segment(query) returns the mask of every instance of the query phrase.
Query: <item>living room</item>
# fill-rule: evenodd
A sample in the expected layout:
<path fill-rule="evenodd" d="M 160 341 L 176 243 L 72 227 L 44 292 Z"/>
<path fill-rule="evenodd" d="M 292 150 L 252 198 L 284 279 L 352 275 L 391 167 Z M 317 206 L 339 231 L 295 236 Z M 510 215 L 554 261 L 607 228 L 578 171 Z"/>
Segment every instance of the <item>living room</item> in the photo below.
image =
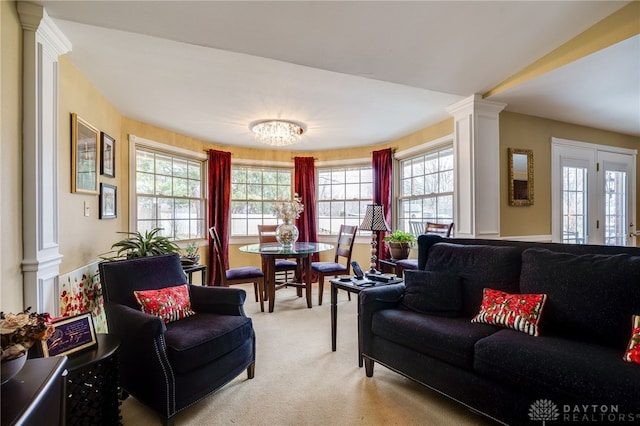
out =
<path fill-rule="evenodd" d="M 118 233 L 134 229 L 131 187 L 132 169 L 130 141 L 154 142 L 202 158 L 209 149 L 232 152 L 232 161 L 246 165 L 275 164 L 293 170 L 293 156 L 313 157 L 317 164 L 331 167 L 370 164 L 371 152 L 391 148 L 400 157 L 406 158 L 441 147 L 460 144 L 459 119 L 443 110 L 439 119 L 424 126 L 394 137 L 371 139 L 370 143 L 342 148 L 318 149 L 325 144 L 319 141 L 302 149 L 269 149 L 250 139 L 249 122 L 269 116 L 246 116 L 238 119 L 247 138 L 245 145 L 235 145 L 215 136 L 208 138 L 192 136 L 174 126 L 130 118 L 134 115 L 119 107 L 81 71 L 81 66 L 64 53 L 55 59 L 56 67 L 57 109 L 53 115 L 54 150 L 44 153 L 55 160 L 43 169 L 37 165 L 37 138 L 24 129 L 36 120 L 23 111 L 30 106 L 29 93 L 36 83 L 25 80 L 23 56 L 36 44 L 23 26 L 16 2 L 2 1 L 2 145 L 0 193 L 4 202 L 2 208 L 1 281 L 2 311 L 20 311 L 26 306 L 42 309 L 60 306 L 52 300 L 54 291 L 36 292 L 37 283 L 54 281 L 59 277 L 93 264 L 121 237 Z M 479 199 L 488 194 L 497 201 L 484 210 L 461 209 L 454 218 L 462 235 L 473 237 L 486 230 L 465 228 L 464 222 L 496 224 L 495 238 L 546 241 L 554 240 L 552 177 L 552 138 L 575 141 L 630 151 L 640 148 L 640 133 L 618 131 L 510 110 L 508 105 L 496 115 L 496 126 L 493 187 L 477 189 L 469 180 L 457 182 Z M 447 108 L 465 99 L 472 106 L 483 101 L 500 102 L 500 93 L 540 75 L 625 41 L 637 42 L 640 31 L 638 2 L 616 3 L 598 19 L 571 35 L 566 42 L 534 54 L 530 62 L 518 64 L 514 72 L 484 90 L 481 99 L 474 98 L 475 91 L 457 95 Z M 73 112 L 116 141 L 115 177 L 100 177 L 100 182 L 117 187 L 117 216 L 111 220 L 99 219 L 99 196 L 72 192 L 71 117 Z M 530 150 L 534 153 L 535 203 L 526 207 L 511 206 L 508 201 L 507 148 Z M 256 240 L 256 235 L 231 237 L 229 248 L 230 267 L 249 265 L 260 266 L 259 256 L 241 253 L 237 247 Z M 52 173 L 55 177 L 56 213 L 38 211 L 50 200 L 38 194 L 38 179 L 47 179 Z M 357 238 L 353 259 L 368 266 L 370 252 L 369 237 Z M 44 254 L 35 230 L 52 230 L 54 244 Z M 634 161 L 635 191 L 631 196 L 634 211 L 638 211 L 640 174 Z M 203 259 L 207 259 L 208 243 L 204 237 L 198 241 Z M 172 96 L 159 93 L 152 103 L 174 102 Z M 311 140 L 319 125 L 309 122 L 306 136 Z M 129 64 L 117 62 L 108 72 L 115 73 Z M 43 267 L 51 255 L 58 260 L 52 262 L 53 272 Z M 335 235 L 320 235 L 320 241 L 335 242 Z M 198 111 L 193 110 L 193 122 L 203 121 Z M 637 111 L 639 93 L 630 93 Z M 399 223 L 392 221 L 388 224 L 395 229 Z M 136 105 L 135 99 L 129 99 L 129 105 Z M 33 169 L 36 177 L 28 177 Z M 327 252 L 322 259 L 332 257 Z M 636 237 L 631 244 L 638 245 Z"/>

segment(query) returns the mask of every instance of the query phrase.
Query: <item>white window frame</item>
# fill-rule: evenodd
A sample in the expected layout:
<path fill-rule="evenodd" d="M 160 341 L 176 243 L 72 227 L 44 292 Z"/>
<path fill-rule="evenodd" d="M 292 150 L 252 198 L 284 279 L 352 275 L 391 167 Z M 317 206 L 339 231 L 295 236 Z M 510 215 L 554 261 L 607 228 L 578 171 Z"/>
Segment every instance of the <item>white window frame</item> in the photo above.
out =
<path fill-rule="evenodd" d="M 421 199 L 438 196 L 443 196 L 450 195 L 452 198 L 452 216 L 445 218 L 436 218 L 435 222 L 441 222 L 446 219 L 446 222 L 456 222 L 455 213 L 456 215 L 456 198 L 455 193 L 456 165 L 454 141 L 453 135 L 448 135 L 402 151 L 399 151 L 393 156 L 398 163 L 394 173 L 394 191 L 397 195 L 395 199 L 393 216 L 394 220 L 392 227 L 395 229 L 401 229 L 406 232 L 411 232 L 411 229 L 407 229 L 400 223 L 400 205 L 403 200 L 416 199 Z M 431 153 L 441 151 L 446 149 L 452 149 L 453 161 L 451 170 L 453 174 L 453 190 L 448 192 L 408 196 L 402 196 L 401 180 L 402 162 L 426 156 Z M 415 220 L 423 221 L 424 219 L 421 217 Z"/>
<path fill-rule="evenodd" d="M 237 167 L 253 168 L 257 169 L 284 170 L 289 171 L 291 174 L 290 197 L 293 197 L 294 182 L 293 181 L 294 177 L 293 164 L 288 162 L 263 161 L 245 160 L 240 159 L 236 160 L 232 159 L 232 168 Z M 258 236 L 257 229 L 256 229 L 255 234 L 241 235 L 235 235 L 230 232 L 230 244 L 239 244 L 255 242 Z M 233 201 L 233 197 L 231 194 L 230 199 L 230 209 Z M 263 202 L 272 202 L 278 200 L 263 200 Z M 231 225 L 231 211 L 230 213 L 230 227 Z M 234 185 L 232 181 L 230 185 Z M 270 222 L 262 222 L 265 223 L 272 223 Z"/>
<path fill-rule="evenodd" d="M 203 245 L 207 240 L 207 234 L 206 229 L 208 221 L 207 200 L 207 157 L 204 153 L 200 153 L 181 148 L 176 147 L 133 135 L 129 135 L 129 200 L 129 230 L 133 232 L 137 231 L 137 199 L 136 176 L 136 152 L 137 148 L 145 149 L 154 152 L 166 154 L 190 161 L 196 161 L 202 163 L 201 178 L 201 197 L 204 207 L 204 229 L 202 238 L 186 240 L 177 240 L 176 243 L 183 245 L 182 243 L 197 241 L 197 245 Z"/>
<path fill-rule="evenodd" d="M 372 168 L 372 163 L 370 158 L 360 158 L 360 159 L 319 162 L 315 163 L 316 189 L 316 218 L 315 218 L 318 231 L 318 239 L 321 241 L 334 241 L 338 233 L 320 233 L 319 216 L 320 211 L 319 204 L 330 200 L 320 200 L 319 194 L 320 188 L 319 175 L 321 171 L 331 170 Z M 347 201 L 364 203 L 365 208 L 362 212 L 362 216 L 348 224 L 355 224 L 359 227 L 366 211 L 366 205 L 372 203 L 373 191 L 373 172 L 372 170 L 371 194 L 371 198 L 345 199 L 333 199 L 330 201 Z M 358 231 L 356 242 L 360 242 L 361 238 L 357 237 L 366 237 L 366 240 L 369 241 L 371 233 L 370 231 Z M 340 222 L 337 218 L 330 218 L 330 220 L 335 220 L 343 224 L 347 224 L 344 220 Z"/>

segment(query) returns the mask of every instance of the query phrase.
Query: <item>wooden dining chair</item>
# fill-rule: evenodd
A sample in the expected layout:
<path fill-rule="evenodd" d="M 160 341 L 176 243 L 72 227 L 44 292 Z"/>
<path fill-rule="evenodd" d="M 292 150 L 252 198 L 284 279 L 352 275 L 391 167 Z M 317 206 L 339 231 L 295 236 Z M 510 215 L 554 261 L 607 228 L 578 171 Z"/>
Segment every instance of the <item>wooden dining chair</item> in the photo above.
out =
<path fill-rule="evenodd" d="M 275 259 L 275 271 L 277 275 L 284 276 L 278 282 L 285 282 L 289 281 L 289 272 L 293 272 L 294 275 L 298 265 L 296 261 L 285 259 Z M 276 234 L 276 229 L 278 225 L 257 225 L 258 229 L 259 241 L 261 243 L 277 243 Z M 264 260 L 262 270 L 265 271 Z M 269 300 L 268 299 L 265 293 L 265 300 Z"/>
<path fill-rule="evenodd" d="M 430 222 L 427 222 L 425 227 L 424 234 L 437 234 L 448 238 L 452 235 L 454 227 L 454 223 L 446 224 L 442 224 Z"/>
<path fill-rule="evenodd" d="M 334 259 L 334 262 L 311 262 L 311 269 L 318 275 L 319 291 L 319 305 L 322 305 L 324 282 L 326 276 L 334 277 L 340 275 L 349 275 L 351 267 L 351 259 L 356 233 L 359 226 L 341 225 L 339 232 Z M 349 300 L 351 300 L 350 293 L 348 293 Z"/>
<path fill-rule="evenodd" d="M 209 232 L 213 241 L 215 254 L 222 281 L 220 285 L 227 288 L 231 285 L 249 283 L 253 283 L 254 287 L 255 300 L 260 302 L 260 306 L 262 313 L 264 310 L 264 274 L 261 269 L 251 266 L 239 267 L 230 269 L 226 269 L 222 251 L 222 244 L 219 235 L 214 227 L 210 227 Z"/>
<path fill-rule="evenodd" d="M 410 231 L 413 234 L 417 237 L 425 232 L 427 222 L 421 221 L 409 221 Z"/>

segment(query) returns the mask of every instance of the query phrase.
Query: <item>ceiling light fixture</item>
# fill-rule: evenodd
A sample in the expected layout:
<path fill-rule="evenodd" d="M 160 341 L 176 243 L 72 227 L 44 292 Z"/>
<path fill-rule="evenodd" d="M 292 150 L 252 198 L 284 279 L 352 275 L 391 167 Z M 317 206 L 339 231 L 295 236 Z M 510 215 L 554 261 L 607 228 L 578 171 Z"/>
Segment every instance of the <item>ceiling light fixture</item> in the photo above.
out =
<path fill-rule="evenodd" d="M 250 123 L 249 127 L 255 136 L 255 140 L 268 145 L 275 146 L 284 146 L 299 143 L 302 135 L 306 130 L 304 125 L 290 121 L 284 120 L 262 120 Z"/>

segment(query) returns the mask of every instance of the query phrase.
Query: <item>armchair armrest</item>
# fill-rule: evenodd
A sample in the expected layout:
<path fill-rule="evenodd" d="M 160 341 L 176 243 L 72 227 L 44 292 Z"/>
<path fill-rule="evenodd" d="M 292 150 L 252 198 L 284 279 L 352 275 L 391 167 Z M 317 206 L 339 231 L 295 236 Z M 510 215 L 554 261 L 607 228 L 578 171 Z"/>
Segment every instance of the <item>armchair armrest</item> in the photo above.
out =
<path fill-rule="evenodd" d="M 245 316 L 243 307 L 246 297 L 246 293 L 244 289 L 225 287 L 214 287 L 190 285 L 189 287 L 192 309 L 197 312 L 203 312 L 214 313 L 224 315 L 228 315 Z"/>
<path fill-rule="evenodd" d="M 376 312 L 385 309 L 391 309 L 396 308 L 404 295 L 405 285 L 402 283 L 378 287 L 367 288 L 360 292 L 359 297 L 359 328 L 362 341 L 362 352 L 366 354 L 370 345 L 373 335 L 371 326 L 373 317 Z"/>
<path fill-rule="evenodd" d="M 117 335 L 124 341 L 129 340 L 133 341 L 152 340 L 166 331 L 166 326 L 159 317 L 145 313 L 127 306 L 114 303 L 105 303 L 105 310 L 107 314 L 109 332 Z"/>

